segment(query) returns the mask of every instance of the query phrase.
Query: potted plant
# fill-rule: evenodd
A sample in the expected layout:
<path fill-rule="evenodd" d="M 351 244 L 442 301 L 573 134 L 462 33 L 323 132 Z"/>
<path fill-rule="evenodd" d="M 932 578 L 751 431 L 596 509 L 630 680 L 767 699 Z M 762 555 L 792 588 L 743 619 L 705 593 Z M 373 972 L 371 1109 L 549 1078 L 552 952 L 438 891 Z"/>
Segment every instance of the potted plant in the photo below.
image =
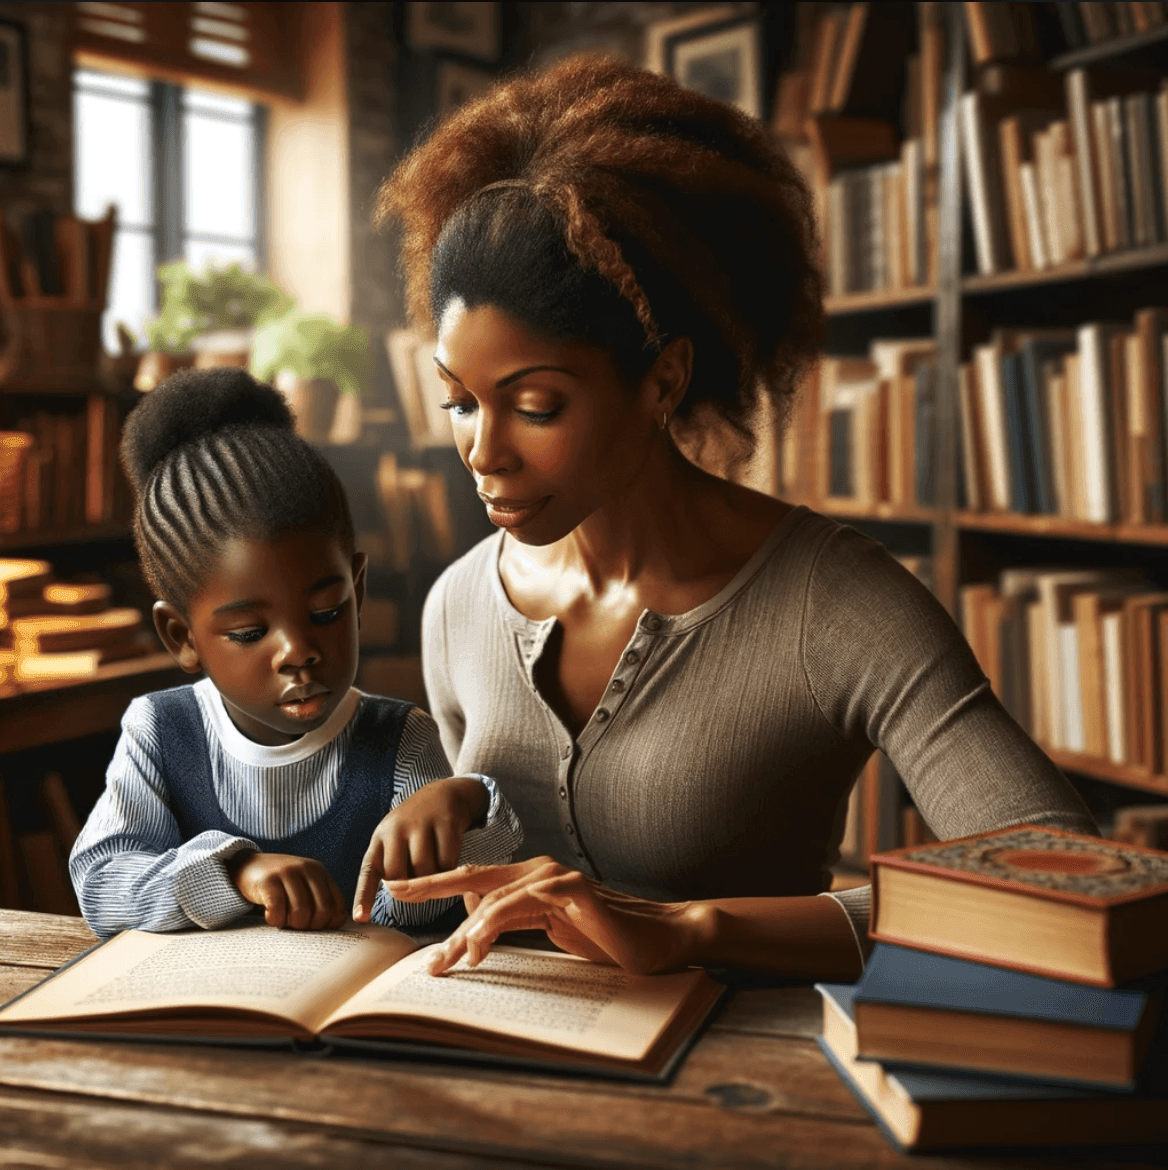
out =
<path fill-rule="evenodd" d="M 368 333 L 360 326 L 344 325 L 325 315 L 309 314 L 293 310 L 257 328 L 252 344 L 250 368 L 254 376 L 264 381 L 271 381 L 287 395 L 297 420 L 297 429 L 305 438 L 315 442 L 327 441 L 333 429 L 338 400 L 342 395 L 355 409 L 361 387 L 369 372 Z M 345 428 L 351 435 L 356 427 Z"/>
<path fill-rule="evenodd" d="M 253 330 L 293 309 L 295 302 L 266 276 L 246 271 L 237 263 L 196 273 L 184 260 L 160 266 L 157 272 L 162 288 L 160 313 L 145 327 L 151 353 L 144 355 L 135 384 L 144 391 L 179 366 L 247 365 Z"/>

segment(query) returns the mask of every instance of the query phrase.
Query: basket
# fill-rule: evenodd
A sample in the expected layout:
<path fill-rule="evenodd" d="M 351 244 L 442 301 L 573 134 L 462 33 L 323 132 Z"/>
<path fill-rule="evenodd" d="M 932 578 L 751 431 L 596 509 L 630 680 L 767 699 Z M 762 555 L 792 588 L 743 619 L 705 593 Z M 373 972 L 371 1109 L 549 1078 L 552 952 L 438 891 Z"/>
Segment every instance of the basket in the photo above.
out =
<path fill-rule="evenodd" d="M 33 436 L 23 432 L 0 431 L 0 533 L 11 534 L 21 529 L 25 459 L 34 442 Z"/>

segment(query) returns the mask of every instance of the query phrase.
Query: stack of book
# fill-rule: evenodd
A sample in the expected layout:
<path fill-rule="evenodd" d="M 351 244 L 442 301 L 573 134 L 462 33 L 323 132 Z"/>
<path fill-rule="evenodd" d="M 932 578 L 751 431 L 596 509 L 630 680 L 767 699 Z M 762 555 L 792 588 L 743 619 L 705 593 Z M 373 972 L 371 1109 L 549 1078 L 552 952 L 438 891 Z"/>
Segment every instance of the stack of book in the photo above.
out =
<path fill-rule="evenodd" d="M 36 560 L 0 559 L 0 682 L 24 682 L 92 676 L 102 664 L 140 655 L 151 648 L 145 637 L 141 611 L 131 607 L 112 607 L 110 585 L 99 582 L 53 582 L 50 563 Z"/>
<path fill-rule="evenodd" d="M 1162 1009 L 1168 977 L 1168 854 L 1032 826 L 1020 827 L 878 855 L 873 860 L 873 955 L 857 985 L 817 984 L 824 1001 L 823 1049 L 849 1087 L 900 1148 L 915 1149 L 1152 1144 L 1168 1141 L 1168 1023 Z"/>
<path fill-rule="evenodd" d="M 1023 728 L 1045 748 L 1084 755 L 1139 771 L 1150 778 L 1163 777 L 1168 767 L 1168 730 L 1164 716 L 1168 699 L 1168 595 L 1135 568 L 1068 569 L 1016 567 L 1003 571 L 996 582 L 966 585 L 960 589 L 960 616 L 964 633 L 999 698 Z"/>

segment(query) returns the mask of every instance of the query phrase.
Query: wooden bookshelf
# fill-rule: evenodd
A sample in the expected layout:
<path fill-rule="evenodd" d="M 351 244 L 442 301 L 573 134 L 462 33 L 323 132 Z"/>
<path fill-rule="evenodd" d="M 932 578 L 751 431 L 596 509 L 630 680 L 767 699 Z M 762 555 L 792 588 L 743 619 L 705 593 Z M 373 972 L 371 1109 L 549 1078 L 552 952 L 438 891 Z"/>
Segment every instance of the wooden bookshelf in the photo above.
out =
<path fill-rule="evenodd" d="M 1168 24 L 1144 32 L 1115 38 L 1056 56 L 1048 62 L 1048 67 L 1054 70 L 1063 71 L 1082 66 L 1111 60 L 1120 57 L 1144 54 L 1147 50 L 1157 48 L 1168 41 Z"/>
<path fill-rule="evenodd" d="M 0 534 L 0 554 L 16 551 L 48 549 L 59 546 L 122 540 L 130 540 L 132 531 L 126 523 L 110 523 L 73 527 L 59 530 L 50 528 L 12 533 Z"/>
<path fill-rule="evenodd" d="M 824 303 L 828 316 L 841 316 L 850 314 L 879 312 L 911 305 L 921 305 L 931 302 L 936 294 L 932 287 L 911 287 L 892 291 L 887 290 L 840 294 L 826 297 Z"/>
<path fill-rule="evenodd" d="M 1156 775 L 1140 769 L 1115 763 L 1096 757 L 1054 748 L 1044 745 L 1043 750 L 1063 771 L 1103 780 L 1128 788 L 1168 796 L 1168 777 Z"/>
<path fill-rule="evenodd" d="M 1133 330 L 1133 308 L 1168 307 L 1168 238 L 1154 229 L 1155 244 L 1119 249 L 1041 269 L 976 274 L 975 235 L 961 229 L 974 218 L 958 130 L 962 94 L 981 84 L 995 61 L 970 69 L 965 5 L 936 5 L 931 12 L 944 22 L 945 47 L 936 159 L 937 227 L 933 286 L 835 295 L 826 299 L 835 356 L 846 362 L 869 350 L 872 341 L 908 340 L 931 328 L 936 345 L 936 508 L 823 496 L 827 478 L 820 464 L 831 441 L 826 433 L 833 381 L 807 396 L 815 405 L 796 417 L 795 488 L 788 496 L 886 539 L 893 552 L 907 556 L 931 555 L 933 591 L 957 618 L 962 586 L 991 582 L 1003 568 L 1027 566 L 1102 568 L 1133 564 L 1147 569 L 1156 588 L 1167 589 L 1168 524 L 1096 523 L 1055 515 L 969 509 L 961 505 L 960 367 L 1000 329 L 1076 328 L 1091 322 L 1121 322 L 1120 330 Z M 1149 66 L 1168 76 L 1168 26 L 1056 55 L 1045 64 L 1054 74 L 1096 63 Z M 1046 748 L 1056 764 L 1075 777 L 1089 778 L 1128 794 L 1127 803 L 1137 803 L 1138 792 L 1168 797 L 1168 779 L 1138 767 L 1117 765 L 1099 756 Z M 896 475 L 890 438 L 883 454 L 883 495 Z M 867 415 L 855 408 L 851 433 L 863 433 Z M 993 121 L 989 149 L 1001 151 L 997 123 Z M 902 392 L 893 381 L 887 390 L 889 404 Z M 1125 502 L 1116 498 L 1119 515 L 1130 515 Z M 845 410 L 854 409 L 846 396 L 835 400 Z M 929 18 L 920 5 L 921 30 Z M 1010 110 L 985 115 L 999 120 Z M 1065 108 L 1050 117 L 1067 119 Z M 881 423 L 891 429 L 892 412 Z"/>

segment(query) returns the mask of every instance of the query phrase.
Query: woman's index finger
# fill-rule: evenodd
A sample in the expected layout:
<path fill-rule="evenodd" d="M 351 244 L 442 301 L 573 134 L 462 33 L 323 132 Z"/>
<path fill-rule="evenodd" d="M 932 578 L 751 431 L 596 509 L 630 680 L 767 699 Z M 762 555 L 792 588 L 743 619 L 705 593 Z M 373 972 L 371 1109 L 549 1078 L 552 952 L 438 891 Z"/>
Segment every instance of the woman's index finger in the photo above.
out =
<path fill-rule="evenodd" d="M 386 881 L 386 885 L 391 895 L 397 900 L 406 902 L 423 901 L 471 893 L 482 895 L 523 877 L 529 867 L 527 863 L 521 862 L 504 865 L 484 865 L 466 864 L 450 871 L 407 880 Z"/>

